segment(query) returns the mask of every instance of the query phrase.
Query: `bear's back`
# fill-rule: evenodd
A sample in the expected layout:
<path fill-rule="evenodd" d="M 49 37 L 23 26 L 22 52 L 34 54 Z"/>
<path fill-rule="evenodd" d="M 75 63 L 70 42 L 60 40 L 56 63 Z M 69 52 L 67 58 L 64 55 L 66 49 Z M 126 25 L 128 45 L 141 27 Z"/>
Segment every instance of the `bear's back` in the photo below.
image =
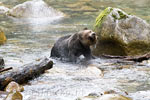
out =
<path fill-rule="evenodd" d="M 65 35 L 67 36 L 60 37 L 56 42 L 53 47 L 51 51 L 51 57 L 67 57 L 69 50 L 68 52 L 68 47 L 67 43 L 68 37 L 69 39 L 71 35 Z"/>

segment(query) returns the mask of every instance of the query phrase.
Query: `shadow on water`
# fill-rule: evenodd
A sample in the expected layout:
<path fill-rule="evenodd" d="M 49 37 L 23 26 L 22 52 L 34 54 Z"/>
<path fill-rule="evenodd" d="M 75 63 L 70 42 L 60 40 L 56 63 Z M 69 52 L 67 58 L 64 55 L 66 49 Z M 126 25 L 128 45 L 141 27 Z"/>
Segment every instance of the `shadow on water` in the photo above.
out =
<path fill-rule="evenodd" d="M 49 57 L 51 49 L 54 43 L 58 38 L 67 34 L 72 34 L 79 31 L 85 27 L 92 29 L 96 16 L 104 9 L 109 6 L 121 8 L 125 11 L 132 14 L 139 16 L 148 21 L 150 20 L 150 13 L 149 0 L 142 0 L 140 1 L 134 0 L 75 0 L 44 0 L 47 4 L 63 12 L 66 16 L 63 18 L 54 20 L 39 18 L 18 19 L 10 18 L 4 15 L 0 15 L 0 25 L 6 34 L 8 40 L 6 44 L 0 47 L 0 55 L 4 57 L 7 66 L 18 68 L 24 64 L 37 60 L 45 56 Z M 23 92 L 24 100 L 72 100 L 78 97 L 87 95 L 93 92 L 102 92 L 110 89 L 122 92 L 126 91 L 130 94 L 129 96 L 134 98 L 134 100 L 148 100 L 146 95 L 150 94 L 149 90 L 150 82 L 149 84 L 150 78 L 149 72 L 150 70 L 149 66 L 150 62 L 149 61 L 136 64 L 134 63 L 120 63 L 116 60 L 105 59 L 101 58 L 97 58 L 86 63 L 84 62 L 78 64 L 74 64 L 58 61 L 60 60 L 52 59 L 54 62 L 54 68 L 48 71 L 40 77 L 30 82 L 30 85 L 25 85 L 25 91 Z M 11 8 L 16 5 L 22 3 L 27 0 L 2 0 L 0 1 L 7 5 Z"/>

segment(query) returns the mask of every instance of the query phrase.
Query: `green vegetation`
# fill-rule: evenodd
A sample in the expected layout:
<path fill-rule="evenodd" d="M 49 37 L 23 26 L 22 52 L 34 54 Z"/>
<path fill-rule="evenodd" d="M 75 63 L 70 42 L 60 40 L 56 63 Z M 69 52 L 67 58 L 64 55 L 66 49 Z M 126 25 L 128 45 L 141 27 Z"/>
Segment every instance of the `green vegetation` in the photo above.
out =
<path fill-rule="evenodd" d="M 112 16 L 114 19 L 115 20 L 119 20 L 128 18 L 128 16 L 124 14 L 122 13 L 124 12 L 118 11 L 118 13 L 120 17 L 119 18 L 114 14 L 112 14 Z"/>
<path fill-rule="evenodd" d="M 95 27 L 96 27 L 100 28 L 104 18 L 114 9 L 110 7 L 109 7 L 107 8 L 99 14 L 100 15 L 96 18 L 96 22 Z"/>
<path fill-rule="evenodd" d="M 96 19 L 95 26 L 93 27 L 100 29 L 101 27 L 102 22 L 103 22 L 105 17 L 109 14 L 110 14 L 110 12 L 114 9 L 111 7 L 107 7 L 106 9 L 102 11 Z M 112 14 L 112 16 L 114 19 L 115 20 L 119 20 L 128 18 L 129 17 L 122 12 L 123 11 L 118 11 L 119 17 L 119 18 L 114 14 Z M 98 31 L 96 29 L 93 30 Z"/>
<path fill-rule="evenodd" d="M 118 11 L 118 12 L 120 16 L 119 20 L 121 19 L 125 19 L 129 17 L 128 16 L 124 14 L 120 11 Z"/>

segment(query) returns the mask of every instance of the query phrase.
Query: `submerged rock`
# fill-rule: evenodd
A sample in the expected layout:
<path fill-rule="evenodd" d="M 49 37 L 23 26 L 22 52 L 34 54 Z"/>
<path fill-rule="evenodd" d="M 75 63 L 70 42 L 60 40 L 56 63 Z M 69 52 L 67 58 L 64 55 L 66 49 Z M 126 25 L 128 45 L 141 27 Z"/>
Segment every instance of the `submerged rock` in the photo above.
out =
<path fill-rule="evenodd" d="M 140 18 L 133 15 L 130 15 L 121 10 L 117 8 L 113 8 L 109 7 L 102 11 L 96 19 L 96 22 L 94 26 L 94 29 L 98 36 L 98 40 L 95 48 L 93 48 L 93 53 L 98 56 L 102 55 L 100 54 L 118 55 L 137 55 L 144 54 L 150 51 L 150 25 L 145 21 Z"/>
<path fill-rule="evenodd" d="M 86 97 L 75 99 L 78 100 L 132 100 L 132 99 L 118 94 L 105 94 L 99 97 L 95 96 L 84 96 Z"/>
<path fill-rule="evenodd" d="M 17 83 L 13 81 L 9 83 L 5 89 L 6 92 L 10 92 L 15 91 L 21 92 L 25 90 L 24 89 L 22 85 L 20 85 Z"/>
<path fill-rule="evenodd" d="M 27 1 L 22 4 L 20 4 L 16 6 L 10 10 L 8 11 L 8 15 L 15 17 L 24 18 L 36 18 L 51 17 L 63 17 L 63 13 L 54 9 L 53 8 L 48 6 L 43 0 L 34 0 L 30 1 Z"/>
<path fill-rule="evenodd" d="M 90 76 L 101 77 L 103 73 L 102 72 L 99 68 L 91 66 L 90 66 L 85 69 L 81 70 L 76 74 L 84 76 L 85 75 L 86 76 Z"/>
<path fill-rule="evenodd" d="M 6 37 L 3 31 L 0 29 L 0 45 L 4 44 L 6 41 Z"/>

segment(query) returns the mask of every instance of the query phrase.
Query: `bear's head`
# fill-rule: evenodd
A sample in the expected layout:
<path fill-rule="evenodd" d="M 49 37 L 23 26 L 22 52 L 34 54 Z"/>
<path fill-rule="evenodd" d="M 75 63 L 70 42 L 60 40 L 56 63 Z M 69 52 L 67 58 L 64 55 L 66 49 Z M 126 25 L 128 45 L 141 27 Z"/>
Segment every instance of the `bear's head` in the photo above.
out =
<path fill-rule="evenodd" d="M 96 44 L 97 36 L 96 38 L 96 33 L 91 30 L 87 29 L 88 28 L 84 28 L 84 30 L 83 30 L 78 33 L 79 35 L 79 39 L 84 46 L 90 46 Z"/>

